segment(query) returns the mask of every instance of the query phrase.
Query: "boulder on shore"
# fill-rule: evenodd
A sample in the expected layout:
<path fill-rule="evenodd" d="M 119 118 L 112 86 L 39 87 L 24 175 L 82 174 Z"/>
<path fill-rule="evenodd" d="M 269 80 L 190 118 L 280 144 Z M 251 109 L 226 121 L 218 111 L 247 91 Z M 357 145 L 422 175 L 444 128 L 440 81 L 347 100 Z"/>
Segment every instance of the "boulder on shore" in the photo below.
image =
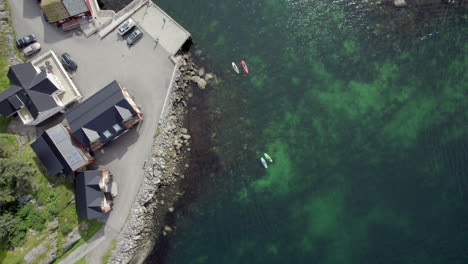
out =
<path fill-rule="evenodd" d="M 200 77 L 198 76 L 193 76 L 189 79 L 192 81 L 196 83 L 198 83 L 198 82 L 200 79 Z"/>
<path fill-rule="evenodd" d="M 397 7 L 405 7 L 407 4 L 405 0 L 394 0 L 394 5 Z"/>
<path fill-rule="evenodd" d="M 199 88 L 201 89 L 205 89 L 207 82 L 202 78 L 200 78 L 197 83 Z"/>
<path fill-rule="evenodd" d="M 198 74 L 201 78 L 205 73 L 205 70 L 203 67 L 199 69 Z"/>
<path fill-rule="evenodd" d="M 205 80 L 208 82 L 214 78 L 213 74 L 211 73 L 207 73 L 205 76 Z"/>

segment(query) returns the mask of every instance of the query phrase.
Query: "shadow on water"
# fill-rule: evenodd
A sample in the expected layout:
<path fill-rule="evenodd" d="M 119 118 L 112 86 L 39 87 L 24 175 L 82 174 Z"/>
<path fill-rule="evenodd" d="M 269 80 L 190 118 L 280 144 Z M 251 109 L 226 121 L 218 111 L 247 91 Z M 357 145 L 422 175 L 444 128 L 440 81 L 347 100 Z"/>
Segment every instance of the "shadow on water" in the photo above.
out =
<path fill-rule="evenodd" d="M 181 184 L 181 188 L 183 191 L 183 195 L 174 206 L 176 213 L 167 213 L 164 220 L 165 224 L 172 227 L 176 226 L 178 216 L 187 214 L 190 209 L 191 203 L 199 197 L 199 195 L 207 190 L 207 183 L 210 177 L 216 173 L 221 167 L 218 156 L 212 151 L 213 143 L 210 137 L 210 112 L 207 103 L 207 90 L 202 90 L 194 85 L 192 86 L 193 96 L 188 106 L 189 110 L 185 122 L 185 126 L 190 132 L 192 142 L 187 171 Z M 150 264 L 156 263 L 160 264 L 164 263 L 171 243 L 171 235 L 165 235 L 161 233 L 157 239 L 156 244 L 151 253 L 143 263 Z"/>

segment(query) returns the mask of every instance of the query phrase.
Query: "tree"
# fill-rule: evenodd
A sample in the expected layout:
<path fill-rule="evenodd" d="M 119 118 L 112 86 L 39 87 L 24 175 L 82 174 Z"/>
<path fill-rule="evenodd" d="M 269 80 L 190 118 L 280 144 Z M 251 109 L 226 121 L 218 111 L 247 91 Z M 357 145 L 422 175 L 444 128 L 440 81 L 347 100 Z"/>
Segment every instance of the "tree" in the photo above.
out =
<path fill-rule="evenodd" d="M 27 163 L 21 160 L 12 158 L 8 159 L 0 158 L 0 204 L 13 201 L 20 194 L 26 190 L 30 186 L 30 182 L 34 173 L 33 171 Z"/>
<path fill-rule="evenodd" d="M 8 152 L 8 146 L 6 141 L 4 140 L 0 140 L 0 158 L 4 158 L 8 157 L 9 153 Z"/>
<path fill-rule="evenodd" d="M 0 215 L 0 242 L 9 242 L 10 239 L 16 232 L 17 227 L 20 222 L 20 220 L 14 216 L 9 213 L 5 213 L 5 214 Z"/>

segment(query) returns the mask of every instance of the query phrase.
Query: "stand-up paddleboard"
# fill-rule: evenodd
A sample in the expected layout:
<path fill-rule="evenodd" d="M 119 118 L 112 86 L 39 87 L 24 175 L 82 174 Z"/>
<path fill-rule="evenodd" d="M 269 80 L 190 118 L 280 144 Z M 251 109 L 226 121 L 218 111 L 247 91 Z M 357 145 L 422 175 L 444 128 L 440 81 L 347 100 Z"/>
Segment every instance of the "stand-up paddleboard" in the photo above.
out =
<path fill-rule="evenodd" d="M 246 62 L 243 60 L 242 59 L 241 64 L 245 72 L 248 74 L 249 72 Z"/>
<path fill-rule="evenodd" d="M 234 70 L 238 75 L 240 72 L 236 64 L 237 63 L 232 62 L 232 66 Z"/>
<path fill-rule="evenodd" d="M 268 167 L 267 163 L 263 157 L 262 156 L 261 161 L 262 163 L 265 168 L 269 168 Z"/>
<path fill-rule="evenodd" d="M 273 163 L 273 161 L 271 157 L 266 153 L 264 153 L 265 158 L 272 163 Z"/>

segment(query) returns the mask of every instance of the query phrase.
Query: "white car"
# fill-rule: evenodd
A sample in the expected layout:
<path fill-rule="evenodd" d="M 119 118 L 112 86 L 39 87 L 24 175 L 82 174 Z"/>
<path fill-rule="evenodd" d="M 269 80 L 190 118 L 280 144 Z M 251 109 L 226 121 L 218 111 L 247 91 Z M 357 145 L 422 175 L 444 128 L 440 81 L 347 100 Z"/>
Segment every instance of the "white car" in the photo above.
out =
<path fill-rule="evenodd" d="M 40 44 L 36 42 L 37 43 L 34 43 L 30 45 L 23 49 L 23 52 L 25 56 L 29 56 L 39 51 L 41 48 Z"/>
<path fill-rule="evenodd" d="M 118 29 L 118 33 L 122 36 L 123 35 L 133 28 L 136 24 L 134 20 L 130 18 L 124 22 L 120 25 L 119 25 Z"/>

